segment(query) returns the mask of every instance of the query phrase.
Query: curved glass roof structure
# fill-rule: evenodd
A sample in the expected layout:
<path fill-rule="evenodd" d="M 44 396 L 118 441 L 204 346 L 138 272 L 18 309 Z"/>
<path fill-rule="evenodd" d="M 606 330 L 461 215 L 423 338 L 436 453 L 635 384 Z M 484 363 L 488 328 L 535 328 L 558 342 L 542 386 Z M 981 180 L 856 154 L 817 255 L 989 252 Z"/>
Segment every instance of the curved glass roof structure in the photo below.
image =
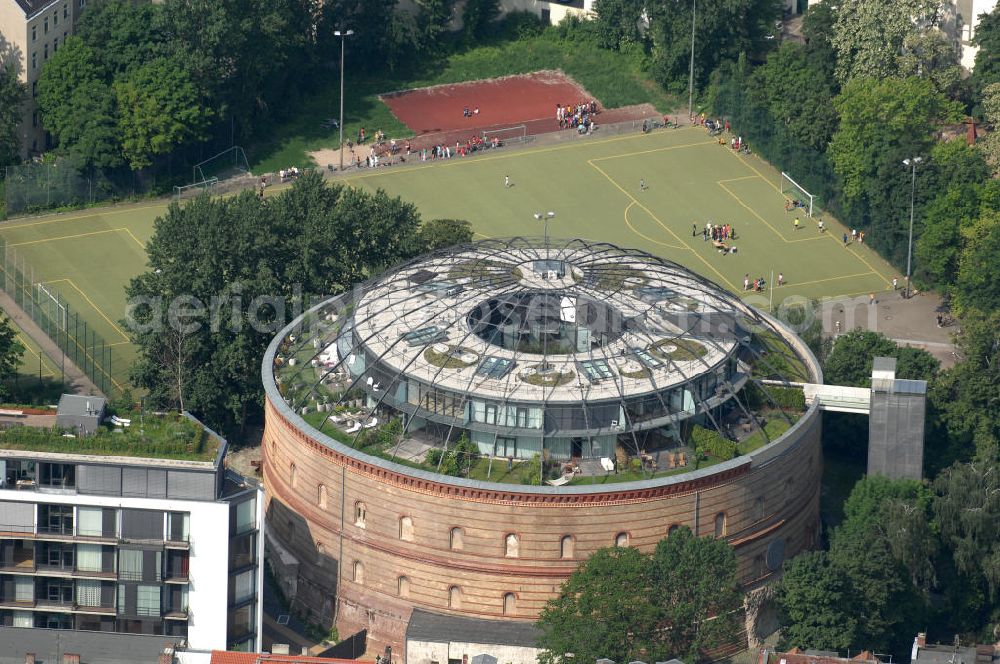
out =
<path fill-rule="evenodd" d="M 637 250 L 583 240 L 489 239 L 427 254 L 373 278 L 350 291 L 312 308 L 284 331 L 265 364 L 265 380 L 273 380 L 286 404 L 317 429 L 350 445 L 390 419 L 398 419 L 404 436 L 421 431 L 425 440 L 448 441 L 463 433 L 485 454 L 518 457 L 543 452 L 556 458 L 613 457 L 616 446 L 645 450 L 669 440 L 681 441 L 694 423 L 725 434 L 729 420 L 747 423 L 767 442 L 770 438 L 756 411 L 779 403 L 771 393 L 777 385 L 817 379 L 816 361 L 792 333 L 720 287 L 677 264 Z"/>

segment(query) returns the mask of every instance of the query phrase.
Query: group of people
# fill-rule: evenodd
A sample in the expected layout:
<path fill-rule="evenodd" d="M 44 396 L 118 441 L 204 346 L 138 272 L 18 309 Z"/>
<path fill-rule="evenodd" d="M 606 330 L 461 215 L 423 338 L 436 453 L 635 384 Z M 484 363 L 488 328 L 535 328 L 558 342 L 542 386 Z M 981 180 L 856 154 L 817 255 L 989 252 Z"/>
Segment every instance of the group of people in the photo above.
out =
<path fill-rule="evenodd" d="M 296 178 L 302 173 L 297 167 L 293 166 L 287 169 L 283 169 L 279 170 L 279 175 L 282 182 L 284 182 L 289 179 Z"/>
<path fill-rule="evenodd" d="M 556 119 L 560 129 L 567 128 L 575 128 L 579 130 L 590 132 L 593 130 L 594 118 L 598 112 L 598 105 L 594 99 L 589 102 L 582 102 L 574 105 L 570 104 L 564 105 L 556 103 Z"/>
<path fill-rule="evenodd" d="M 464 106 L 463 113 L 463 117 L 467 118 L 477 116 L 480 112 L 479 106 L 475 106 L 471 111 L 469 106 Z"/>
<path fill-rule="evenodd" d="M 732 224 L 713 224 L 710 220 L 702 230 L 703 240 L 706 241 L 710 240 L 717 241 L 736 240 L 736 236 L 734 228 Z M 697 234 L 697 224 L 692 224 L 692 235 L 694 238 Z"/>
<path fill-rule="evenodd" d="M 850 234 L 845 232 L 843 235 L 843 240 L 845 247 L 849 244 L 855 241 L 863 245 L 866 235 L 866 231 L 863 230 L 859 231 L 856 229 L 851 229 Z"/>
<path fill-rule="evenodd" d="M 464 157 L 481 150 L 502 147 L 503 143 L 497 136 L 487 139 L 475 134 L 464 142 L 456 141 L 454 147 L 442 143 L 421 150 L 420 155 L 421 161 L 437 159 L 446 159 L 454 157 Z M 410 151 L 409 143 L 407 143 L 407 155 Z"/>
<path fill-rule="evenodd" d="M 767 282 L 763 277 L 759 277 L 752 280 L 750 278 L 749 273 L 746 273 L 744 280 L 744 291 L 750 291 L 751 289 L 756 292 L 761 292 L 765 290 Z M 779 274 L 779 285 L 783 285 L 783 275 Z"/>

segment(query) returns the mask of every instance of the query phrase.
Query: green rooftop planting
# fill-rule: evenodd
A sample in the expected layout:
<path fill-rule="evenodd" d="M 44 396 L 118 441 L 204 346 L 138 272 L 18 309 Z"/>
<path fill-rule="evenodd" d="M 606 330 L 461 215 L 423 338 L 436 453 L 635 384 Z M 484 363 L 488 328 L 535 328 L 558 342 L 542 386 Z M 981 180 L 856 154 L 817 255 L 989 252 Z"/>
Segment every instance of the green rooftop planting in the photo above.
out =
<path fill-rule="evenodd" d="M 0 449 L 29 451 L 49 453 L 119 456 L 198 461 L 213 461 L 218 453 L 219 441 L 202 427 L 178 414 L 170 414 L 163 416 L 145 415 L 141 424 L 138 417 L 133 417 L 130 426 L 126 428 L 99 427 L 95 434 L 88 436 L 79 436 L 66 429 L 18 426 L 0 431 Z"/>

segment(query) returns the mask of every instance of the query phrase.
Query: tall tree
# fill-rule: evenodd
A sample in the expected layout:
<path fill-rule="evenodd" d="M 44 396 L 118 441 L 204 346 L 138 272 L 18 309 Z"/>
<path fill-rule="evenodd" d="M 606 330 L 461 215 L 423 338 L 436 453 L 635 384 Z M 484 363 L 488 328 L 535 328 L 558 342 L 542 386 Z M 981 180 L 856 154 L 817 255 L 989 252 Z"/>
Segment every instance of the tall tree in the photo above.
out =
<path fill-rule="evenodd" d="M 542 650 L 538 660 L 543 664 L 563 664 L 609 658 L 617 662 L 633 661 L 654 653 L 653 636 L 657 626 L 656 610 L 649 598 L 652 593 L 649 570 L 650 558 L 633 547 L 613 547 L 598 550 L 579 566 L 562 586 L 557 597 L 549 601 L 540 614 L 538 624 L 541 634 L 538 645 Z M 573 653 L 573 659 L 565 658 L 566 653 Z"/>
<path fill-rule="evenodd" d="M 824 376 L 827 382 L 831 384 L 862 387 L 869 386 L 874 356 L 897 357 L 897 377 L 906 379 L 931 380 L 939 371 L 939 362 L 925 350 L 899 346 L 896 342 L 880 333 L 861 329 L 850 331 L 838 337 L 824 363 Z"/>
<path fill-rule="evenodd" d="M 50 57 L 39 78 L 38 101 L 45 125 L 56 138 L 61 150 L 98 167 L 115 166 L 122 164 L 121 150 L 118 137 L 116 100 L 113 91 L 103 77 L 103 68 L 96 53 L 80 37 L 72 36 L 67 38 L 62 47 Z"/>
<path fill-rule="evenodd" d="M 25 85 L 19 81 L 13 65 L 5 66 L 0 61 L 0 176 L 3 172 L 3 167 L 18 162 L 20 150 L 20 138 L 18 132 L 18 128 L 22 120 L 23 104 L 27 97 L 27 90 Z"/>
<path fill-rule="evenodd" d="M 453 0 L 414 0 L 418 8 L 416 23 L 423 46 L 430 51 L 435 51 L 440 47 L 439 40 L 449 30 L 452 18 Z"/>
<path fill-rule="evenodd" d="M 11 321 L 5 314 L 0 319 L 0 378 L 4 379 L 0 384 L 0 398 L 9 399 L 10 393 L 5 380 L 14 375 L 17 369 L 25 347 L 17 340 L 17 333 Z"/>
<path fill-rule="evenodd" d="M 136 66 L 113 84 L 119 110 L 118 122 L 124 155 L 134 171 L 151 165 L 155 156 L 167 154 L 180 145 L 204 140 L 212 112 L 201 104 L 201 94 L 195 88 L 188 73 L 179 61 L 160 57 Z"/>
<path fill-rule="evenodd" d="M 843 84 L 857 78 L 879 79 L 894 76 L 899 73 L 897 55 L 901 52 L 906 38 L 936 24 L 940 3 L 935 0 L 889 0 L 878 2 L 871 0 L 841 0 L 841 4 L 837 11 L 832 40 L 837 52 L 837 75 Z"/>
<path fill-rule="evenodd" d="M 618 51 L 631 45 L 643 43 L 643 37 L 640 26 L 645 9 L 645 0 L 596 0 L 593 7 L 595 27 L 599 45 L 604 48 Z"/>
<path fill-rule="evenodd" d="M 1000 464 L 992 460 L 956 464 L 942 473 L 933 484 L 937 494 L 934 507 L 941 533 L 952 553 L 956 567 L 961 573 L 975 580 L 985 581 L 991 598 L 996 599 L 1000 590 Z"/>
<path fill-rule="evenodd" d="M 424 222 L 421 226 L 419 233 L 420 240 L 426 251 L 432 251 L 448 247 L 453 245 L 471 242 L 474 234 L 470 223 L 464 220 L 448 219 L 435 219 Z"/>
<path fill-rule="evenodd" d="M 482 38 L 488 35 L 491 26 L 500 16 L 501 11 L 499 0 L 466 0 L 462 8 L 463 35 L 468 40 Z"/>
<path fill-rule="evenodd" d="M 972 43 L 978 47 L 971 79 L 974 88 L 978 96 L 982 97 L 985 89 L 991 84 L 1000 83 L 1000 6 L 995 6 L 992 10 L 977 17 L 978 21 Z"/>
<path fill-rule="evenodd" d="M 782 647 L 789 648 L 795 647 L 842 651 L 851 647 L 857 640 L 858 621 L 848 580 L 839 568 L 833 564 L 825 551 L 803 553 L 787 563 L 776 593 L 776 602 L 780 610 L 783 627 L 781 635 Z"/>
<path fill-rule="evenodd" d="M 1000 310 L 1000 274 L 996 272 L 997 259 L 1000 254 L 1000 212 L 991 212 L 982 216 L 962 231 L 965 241 L 959 260 L 959 267 L 956 282 L 956 303 L 961 311 L 973 308 L 986 312 Z"/>
<path fill-rule="evenodd" d="M 987 123 L 992 127 L 992 131 L 977 142 L 977 146 L 982 152 L 993 171 L 994 175 L 1000 174 L 1000 81 L 986 86 L 981 93 L 981 109 Z"/>
<path fill-rule="evenodd" d="M 652 600 L 657 616 L 657 629 L 654 635 L 654 650 L 664 656 L 682 654 L 687 661 L 702 660 L 702 653 L 730 642 L 739 631 L 735 616 L 741 606 L 741 596 L 737 579 L 737 564 L 733 547 L 723 539 L 698 538 L 686 527 L 681 527 L 659 542 L 652 556 Z"/>

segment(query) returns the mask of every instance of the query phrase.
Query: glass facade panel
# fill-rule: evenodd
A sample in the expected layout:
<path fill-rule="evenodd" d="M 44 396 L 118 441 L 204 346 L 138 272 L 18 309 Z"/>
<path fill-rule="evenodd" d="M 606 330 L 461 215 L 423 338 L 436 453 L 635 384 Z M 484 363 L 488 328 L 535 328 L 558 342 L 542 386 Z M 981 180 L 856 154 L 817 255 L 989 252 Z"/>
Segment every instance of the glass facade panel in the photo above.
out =
<path fill-rule="evenodd" d="M 160 586 L 144 585 L 137 586 L 136 605 L 136 614 L 139 616 L 160 616 L 161 611 L 160 606 L 160 602 L 161 590 Z"/>

